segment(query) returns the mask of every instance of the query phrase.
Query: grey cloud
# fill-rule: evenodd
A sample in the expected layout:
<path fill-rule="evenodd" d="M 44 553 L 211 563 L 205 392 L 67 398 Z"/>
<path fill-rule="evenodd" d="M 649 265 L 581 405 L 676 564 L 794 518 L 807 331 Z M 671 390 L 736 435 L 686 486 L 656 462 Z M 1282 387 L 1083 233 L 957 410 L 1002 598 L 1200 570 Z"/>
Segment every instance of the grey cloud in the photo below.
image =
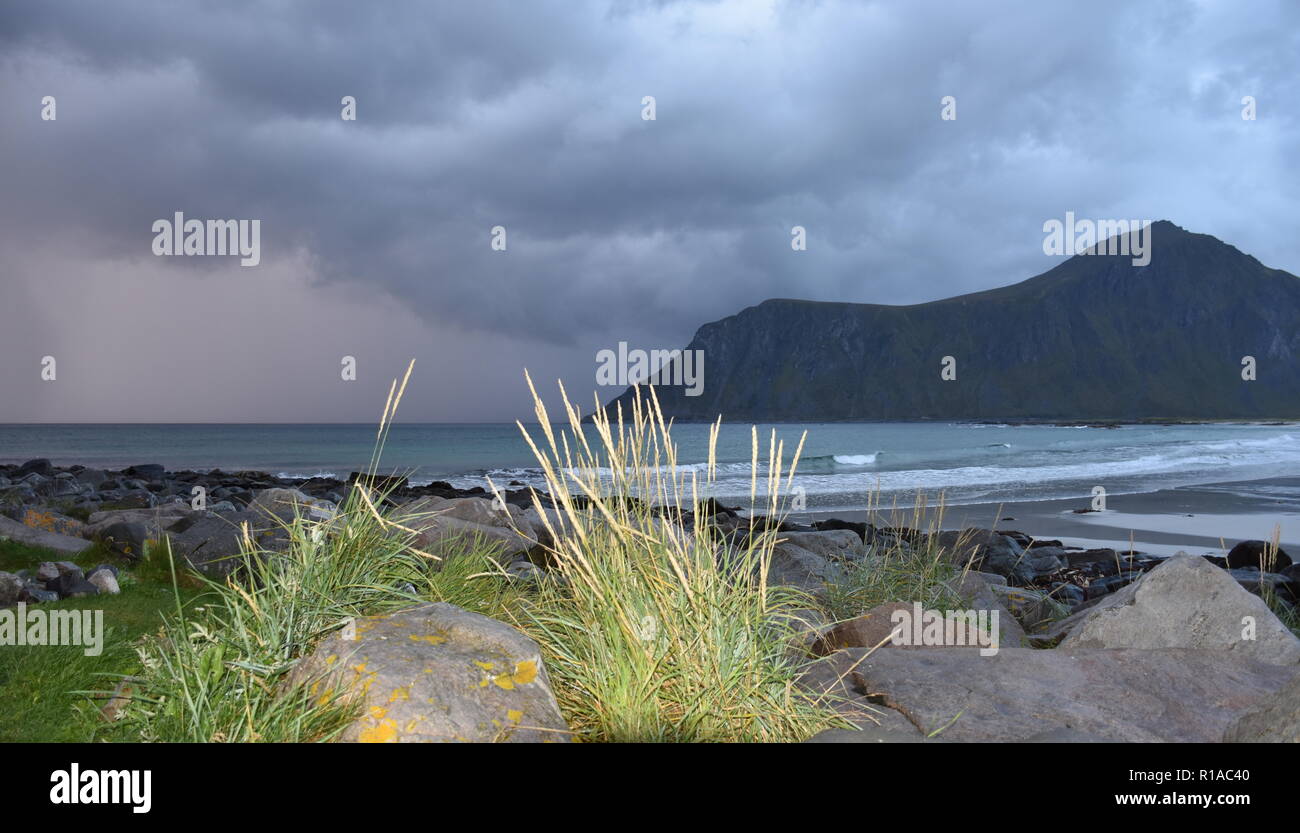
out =
<path fill-rule="evenodd" d="M 861 3 L 720 3 L 179 3 L 16 2 L 0 11 L 0 156 L 16 161 L 0 205 L 0 245 L 22 248 L 28 287 L 43 269 L 93 259 L 126 274 L 148 251 L 151 221 L 182 209 L 190 216 L 262 218 L 264 263 L 300 264 L 304 286 L 349 288 L 359 305 L 396 302 L 447 351 L 453 332 L 467 356 L 494 368 L 519 368 L 544 352 L 549 371 L 589 387 L 593 351 L 624 339 L 680 347 L 697 326 L 773 296 L 908 304 L 1009 283 L 1053 266 L 1040 251 L 1042 221 L 1065 213 L 1168 219 L 1221 237 L 1281 269 L 1300 267 L 1300 244 L 1289 230 L 1295 207 L 1296 7 L 1285 3 L 1034 4 Z M 513 418 L 517 374 L 463 390 L 461 412 L 474 418 Z M 218 280 L 224 264 L 175 258 L 165 264 L 180 283 Z M 43 94 L 59 95 L 59 122 L 43 124 L 35 115 Z M 1241 95 L 1259 99 L 1260 121 L 1239 120 Z M 507 226 L 509 252 L 489 250 L 489 229 Z M 358 97 L 358 122 L 337 118 L 344 94 Z M 808 228 L 809 251 L 790 252 L 792 225 Z M 958 98 L 958 121 L 939 121 L 940 97 Z M 658 120 L 640 120 L 640 99 L 657 96 Z M 243 323 L 271 328 L 275 312 L 259 309 Z M 299 341 L 307 354 L 327 341 L 308 333 Z M 49 327 L 86 328 L 86 323 L 56 318 Z M 18 326 L 0 326 L 6 353 Z M 323 303 L 304 287 L 300 305 Z"/>

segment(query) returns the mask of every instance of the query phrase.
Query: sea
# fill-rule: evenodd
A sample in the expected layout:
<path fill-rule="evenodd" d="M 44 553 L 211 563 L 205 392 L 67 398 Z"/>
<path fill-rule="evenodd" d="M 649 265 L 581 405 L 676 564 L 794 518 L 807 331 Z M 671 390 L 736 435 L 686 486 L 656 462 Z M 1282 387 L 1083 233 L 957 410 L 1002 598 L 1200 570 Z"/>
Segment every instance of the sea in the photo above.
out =
<path fill-rule="evenodd" d="M 1225 423 L 1104 427 L 971 423 L 789 423 L 757 426 L 762 461 L 773 436 L 784 445 L 787 462 L 804 435 L 806 444 L 790 487 L 805 498 L 808 511 L 860 510 L 868 506 L 909 506 L 919 493 L 951 505 L 1089 497 L 1100 484 L 1109 495 L 1132 494 L 1200 484 L 1229 484 L 1300 475 L 1300 423 Z M 0 462 L 11 463 L 44 456 L 56 464 L 115 469 L 142 463 L 161 463 L 169 470 L 259 470 L 286 477 L 345 476 L 369 466 L 376 440 L 376 426 L 354 424 L 0 424 Z M 462 488 L 493 483 L 543 485 L 537 462 L 516 424 L 393 424 L 379 469 L 407 475 L 417 484 L 441 480 Z M 751 475 L 751 426 L 722 426 L 718 441 L 716 479 L 706 492 L 724 502 L 743 503 L 749 498 Z M 671 428 L 680 466 L 696 473 L 703 485 L 710 426 L 681 423 Z M 525 428 L 541 441 L 538 426 L 525 424 Z"/>

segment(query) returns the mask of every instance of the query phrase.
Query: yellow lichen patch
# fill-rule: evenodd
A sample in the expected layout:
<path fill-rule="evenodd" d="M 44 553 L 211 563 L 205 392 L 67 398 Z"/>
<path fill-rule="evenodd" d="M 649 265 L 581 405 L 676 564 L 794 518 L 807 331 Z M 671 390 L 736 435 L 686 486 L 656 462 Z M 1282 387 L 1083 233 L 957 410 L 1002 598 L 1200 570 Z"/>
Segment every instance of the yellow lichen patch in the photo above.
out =
<path fill-rule="evenodd" d="M 492 671 L 496 665 L 494 663 L 481 661 L 474 661 L 475 665 L 487 671 Z"/>
<path fill-rule="evenodd" d="M 432 634 L 423 636 L 412 634 L 409 637 L 412 641 L 425 642 L 432 645 L 437 645 L 445 643 L 447 641 L 447 637 Z"/>
<path fill-rule="evenodd" d="M 410 697 L 410 693 L 409 692 L 410 686 L 409 686 L 395 688 L 392 693 L 388 702 L 392 703 L 400 701 L 409 701 Z"/>
<path fill-rule="evenodd" d="M 523 711 L 515 709 L 511 709 L 507 711 L 507 719 L 512 723 L 519 723 L 523 716 Z"/>
<path fill-rule="evenodd" d="M 493 682 L 499 687 L 506 690 L 511 690 L 517 685 L 525 685 L 533 682 L 537 676 L 536 662 L 529 660 L 515 663 L 515 669 L 513 673 L 502 673 L 493 678 Z"/>
<path fill-rule="evenodd" d="M 359 733 L 358 740 L 363 743 L 387 743 L 396 742 L 398 735 L 398 728 L 396 722 L 391 719 L 383 719 L 378 721 L 375 726 L 366 728 Z"/>
<path fill-rule="evenodd" d="M 387 714 L 388 710 L 384 707 L 376 705 L 370 708 L 370 717 L 377 721 L 383 719 Z"/>
<path fill-rule="evenodd" d="M 537 678 L 537 667 L 535 662 L 531 660 L 517 662 L 514 676 L 515 682 L 522 685 L 531 683 Z"/>
<path fill-rule="evenodd" d="M 338 661 L 338 654 L 331 654 L 326 658 L 325 663 L 326 667 L 331 667 L 334 663 Z"/>

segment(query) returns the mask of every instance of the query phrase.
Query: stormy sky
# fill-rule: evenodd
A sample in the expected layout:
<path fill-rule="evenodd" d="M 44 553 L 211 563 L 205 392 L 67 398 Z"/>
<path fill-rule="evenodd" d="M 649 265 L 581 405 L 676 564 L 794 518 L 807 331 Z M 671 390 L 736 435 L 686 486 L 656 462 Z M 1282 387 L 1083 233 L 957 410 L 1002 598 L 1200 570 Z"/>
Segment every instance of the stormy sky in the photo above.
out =
<path fill-rule="evenodd" d="M 560 377 L 582 405 L 591 404 L 597 351 L 625 342 L 644 349 L 684 347 L 697 327 L 774 296 L 903 305 L 1018 282 L 1058 263 L 1042 253 L 1043 221 L 1064 216 L 1169 220 L 1220 237 L 1272 266 L 1300 273 L 1297 199 L 1300 5 L 1284 2 L 1004 3 L 872 2 L 236 2 L 4 0 L 0 10 L 0 422 L 143 421 L 374 421 L 391 378 L 418 360 L 400 418 L 410 421 L 501 421 L 531 415 L 523 368 L 548 392 Z M 181 210 L 188 218 L 261 220 L 261 264 L 242 268 L 235 257 L 155 257 L 152 224 Z M 807 251 L 790 249 L 793 225 L 807 228 Z M 357 380 L 341 379 L 341 357 L 356 356 Z M 956 97 L 956 120 L 941 119 L 942 97 Z M 493 226 L 506 227 L 506 251 L 491 248 Z M 341 119 L 343 96 L 356 98 L 356 120 Z M 1243 96 L 1256 98 L 1256 119 L 1242 119 Z M 43 357 L 56 358 L 56 379 L 42 380 Z M 655 120 L 643 119 L 643 97 L 655 97 Z M 44 97 L 55 98 L 56 119 L 42 119 Z"/>

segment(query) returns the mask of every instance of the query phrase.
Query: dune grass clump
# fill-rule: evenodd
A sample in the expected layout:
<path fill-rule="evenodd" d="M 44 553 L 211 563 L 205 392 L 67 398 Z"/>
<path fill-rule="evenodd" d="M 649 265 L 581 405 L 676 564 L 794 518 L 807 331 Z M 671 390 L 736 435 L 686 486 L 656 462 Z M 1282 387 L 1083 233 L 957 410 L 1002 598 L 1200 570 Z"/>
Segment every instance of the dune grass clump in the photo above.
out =
<path fill-rule="evenodd" d="M 413 546 L 414 532 L 380 509 L 387 494 L 361 481 L 330 518 L 309 517 L 300 513 L 280 522 L 288 541 L 276 550 L 263 549 L 246 530 L 235 569 L 223 579 L 187 574 L 202 584 L 203 604 L 186 610 L 178 603 L 157 634 L 139 647 L 142 670 L 123 716 L 144 741 L 320 741 L 334 739 L 355 717 L 355 705 L 310 696 L 308 681 L 289 682 L 289 671 L 320 639 L 355 618 L 426 601 L 445 601 L 474 610 L 495 612 L 509 592 L 503 579 L 493 576 L 492 550 L 479 541 L 464 541 L 463 552 L 445 569 L 434 569 L 438 560 Z M 391 419 L 406 383 L 391 391 L 379 432 L 372 470 L 376 469 Z"/>
<path fill-rule="evenodd" d="M 957 609 L 965 603 L 959 592 L 966 568 L 956 566 L 949 556 L 950 550 L 965 548 L 965 536 L 952 547 L 946 549 L 939 544 L 938 532 L 943 529 L 944 506 L 942 502 L 929 514 L 926 496 L 919 493 L 910 515 L 896 509 L 890 511 L 887 521 L 874 509 L 869 510 L 876 527 L 915 531 L 914 535 L 894 537 L 890 544 L 871 546 L 865 558 L 844 565 L 837 581 L 827 585 L 825 607 L 832 618 L 840 621 L 853 618 L 881 604 L 900 601 L 919 602 L 927 609 Z"/>
<path fill-rule="evenodd" d="M 799 741 L 836 722 L 835 714 L 795 686 L 798 664 L 790 652 L 798 611 L 810 601 L 793 590 L 769 586 L 768 575 L 777 535 L 774 528 L 730 540 L 697 519 L 715 472 L 716 423 L 710 437 L 708 463 L 703 473 L 678 468 L 677 451 L 653 393 L 635 398 L 631 414 L 597 412 L 588 424 L 564 396 L 567 429 L 557 433 L 531 381 L 540 437 L 520 426 L 544 473 L 549 497 L 533 496 L 551 539 L 549 576 L 541 581 L 536 599 L 520 607 L 516 622 L 540 643 L 561 709 L 579 739 L 591 741 Z M 768 472 L 759 494 L 758 440 L 754 435 L 751 508 L 777 513 L 784 449 L 773 440 L 768 451 Z M 792 473 L 799 451 L 784 472 Z"/>

